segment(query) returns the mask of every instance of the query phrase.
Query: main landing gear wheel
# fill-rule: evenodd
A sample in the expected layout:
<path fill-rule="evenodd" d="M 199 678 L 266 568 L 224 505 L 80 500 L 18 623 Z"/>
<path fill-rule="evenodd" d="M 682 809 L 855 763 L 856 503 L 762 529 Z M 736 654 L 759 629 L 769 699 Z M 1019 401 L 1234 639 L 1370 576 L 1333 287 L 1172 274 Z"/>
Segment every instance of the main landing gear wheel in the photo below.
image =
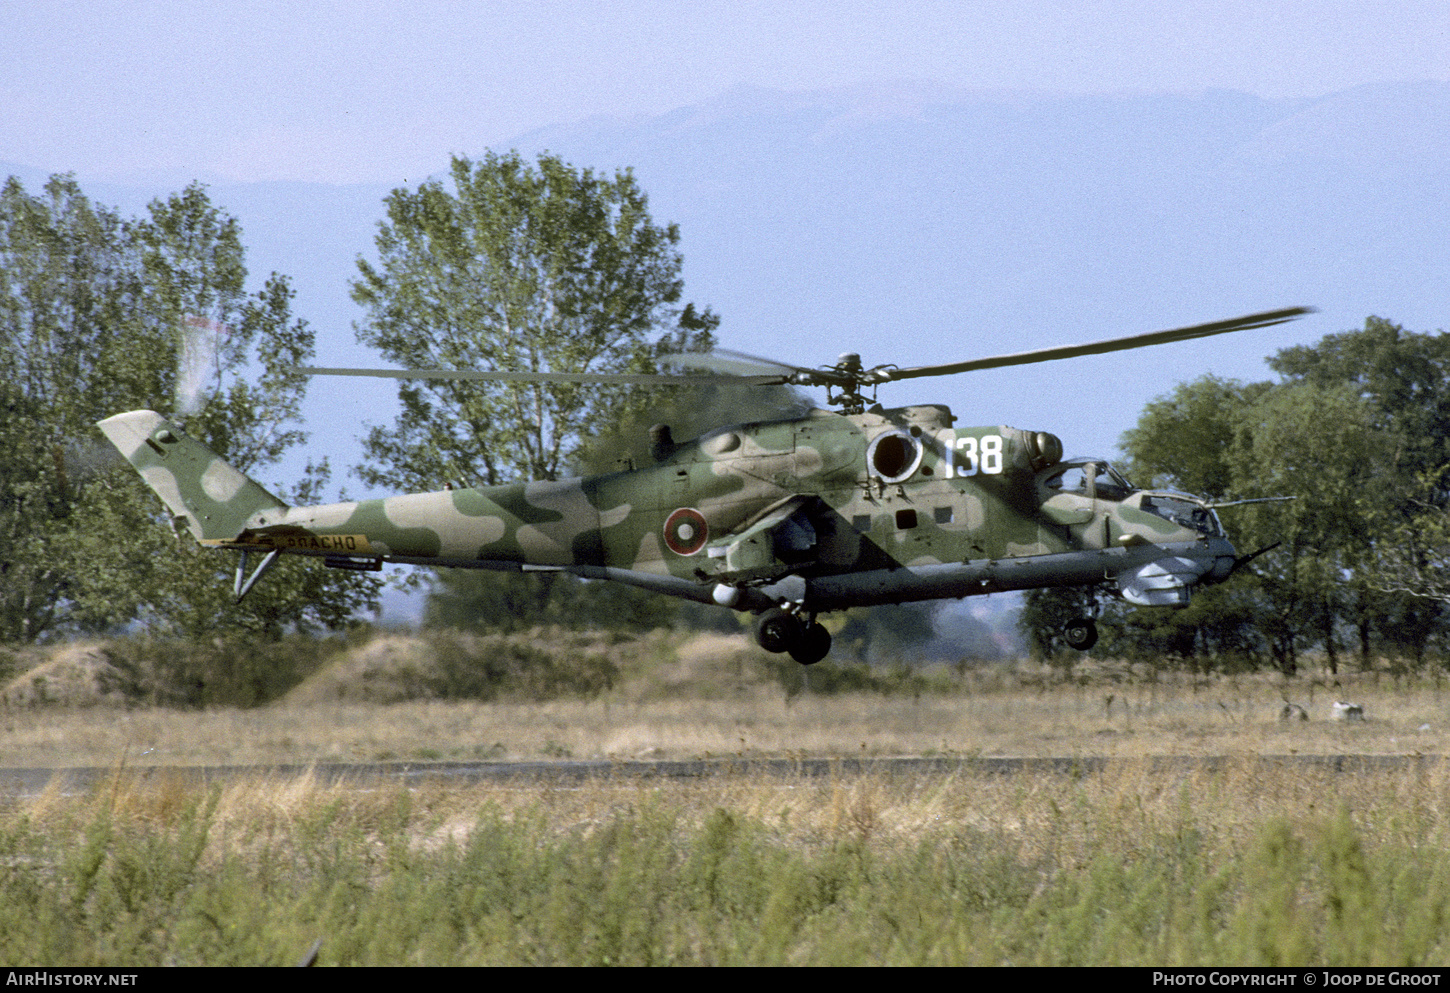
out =
<path fill-rule="evenodd" d="M 1098 639 L 1098 633 L 1095 622 L 1092 618 L 1080 617 L 1069 622 L 1065 627 L 1064 636 L 1069 647 L 1081 651 L 1089 650 L 1095 645 Z"/>
<path fill-rule="evenodd" d="M 824 659 L 830 652 L 832 641 L 829 631 L 819 623 L 813 623 L 805 627 L 799 640 L 788 647 L 789 653 L 794 660 L 803 665 L 812 665 Z"/>
<path fill-rule="evenodd" d="M 780 653 L 788 651 L 792 645 L 801 640 L 803 633 L 803 625 L 797 617 L 778 608 L 774 608 L 760 615 L 755 624 L 755 636 L 760 646 L 770 653 Z"/>
<path fill-rule="evenodd" d="M 762 648 L 773 653 L 789 653 L 794 660 L 804 665 L 811 665 L 824 659 L 829 653 L 832 641 L 830 633 L 818 622 L 806 623 L 797 616 L 777 608 L 766 612 L 757 619 L 755 626 L 756 639 Z"/>

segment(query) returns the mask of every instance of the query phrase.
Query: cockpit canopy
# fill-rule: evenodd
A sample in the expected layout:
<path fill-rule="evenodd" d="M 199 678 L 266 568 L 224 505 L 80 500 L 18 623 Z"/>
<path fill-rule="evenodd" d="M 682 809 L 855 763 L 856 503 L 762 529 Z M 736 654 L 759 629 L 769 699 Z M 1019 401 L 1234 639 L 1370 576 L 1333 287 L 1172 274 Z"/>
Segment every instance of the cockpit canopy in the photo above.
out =
<path fill-rule="evenodd" d="M 1099 498 L 1121 500 L 1137 489 L 1103 459 L 1075 458 L 1060 464 L 1044 483 L 1047 488 L 1055 491 L 1087 495 L 1092 494 Z"/>
<path fill-rule="evenodd" d="M 1225 537 L 1223 528 L 1214 510 L 1198 498 L 1188 494 L 1156 491 L 1143 494 L 1140 505 L 1143 510 L 1154 514 L 1180 526 L 1192 529 L 1212 537 Z"/>
<path fill-rule="evenodd" d="M 1054 467 L 1042 484 L 1050 491 L 1076 494 L 1105 500 L 1124 501 L 1141 492 L 1137 505 L 1142 509 L 1174 524 L 1214 537 L 1224 537 L 1222 525 L 1213 509 L 1201 499 L 1190 494 L 1173 491 L 1139 491 L 1106 460 L 1080 457 L 1071 459 Z"/>

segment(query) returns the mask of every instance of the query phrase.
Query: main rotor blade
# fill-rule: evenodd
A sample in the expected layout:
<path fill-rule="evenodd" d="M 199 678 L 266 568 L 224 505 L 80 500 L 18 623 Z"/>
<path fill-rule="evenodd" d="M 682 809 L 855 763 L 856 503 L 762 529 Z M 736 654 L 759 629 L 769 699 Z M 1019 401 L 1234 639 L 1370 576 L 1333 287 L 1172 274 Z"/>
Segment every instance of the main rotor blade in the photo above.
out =
<path fill-rule="evenodd" d="M 1077 345 L 1059 346 L 956 363 L 900 369 L 884 368 L 879 372 L 885 381 L 945 375 L 983 369 L 1029 364 L 1137 348 L 1280 324 L 1314 312 L 1313 307 L 1296 307 L 1249 315 L 1228 320 Z"/>
<path fill-rule="evenodd" d="M 776 385 L 786 381 L 782 375 L 737 376 L 703 375 L 629 374 L 542 372 L 522 372 L 436 369 L 425 370 L 295 367 L 293 371 L 310 376 L 324 375 L 380 378 L 499 382 L 524 382 L 654 386 L 715 385 Z"/>
<path fill-rule="evenodd" d="M 814 372 L 808 369 L 765 358 L 727 349 L 715 349 L 710 352 L 695 352 L 675 353 L 659 356 L 660 364 L 680 368 L 698 368 L 733 376 L 749 376 L 774 375 L 785 378 L 794 374 Z"/>

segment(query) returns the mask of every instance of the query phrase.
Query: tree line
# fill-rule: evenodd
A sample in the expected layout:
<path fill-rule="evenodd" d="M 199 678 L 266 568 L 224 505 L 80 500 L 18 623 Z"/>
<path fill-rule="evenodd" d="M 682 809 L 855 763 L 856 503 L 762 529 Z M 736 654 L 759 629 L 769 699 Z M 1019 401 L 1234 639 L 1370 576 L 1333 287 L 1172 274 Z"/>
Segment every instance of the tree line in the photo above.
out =
<path fill-rule="evenodd" d="M 202 549 L 167 525 L 158 502 L 94 430 L 94 421 L 139 406 L 160 410 L 249 475 L 264 471 L 307 440 L 299 414 L 306 381 L 293 370 L 314 355 L 314 332 L 292 313 L 289 278 L 274 272 L 249 293 L 240 226 L 195 183 L 129 219 L 88 199 L 71 176 L 55 176 L 34 194 L 12 177 L 0 192 L 0 643 L 26 643 L 81 634 L 132 631 L 199 636 L 227 629 L 267 637 L 345 627 L 378 603 L 379 579 L 286 558 L 242 602 L 232 602 L 232 558 Z M 1370 317 L 1363 328 L 1283 351 L 1268 361 L 1279 380 L 1244 383 L 1203 376 L 1150 403 L 1123 440 L 1127 474 L 1141 485 L 1182 488 L 1224 505 L 1269 496 L 1293 501 L 1228 505 L 1219 511 L 1241 554 L 1267 548 L 1227 583 L 1198 591 L 1189 608 L 1130 610 L 1108 589 L 1034 591 L 1027 598 L 1020 625 L 1037 653 L 1055 655 L 1062 620 L 1085 612 L 1100 616 L 1099 654 L 1294 668 L 1306 652 L 1322 653 L 1330 667 L 1385 652 L 1417 662 L 1444 646 L 1450 615 L 1445 556 L 1450 485 L 1450 340 Z M 362 310 L 357 337 L 391 365 L 512 371 L 655 372 L 662 354 L 713 348 L 719 316 L 684 299 L 678 228 L 655 223 L 632 173 L 578 170 L 555 157 L 489 153 L 481 162 L 456 157 L 447 176 L 389 194 L 370 260 L 360 256 L 351 294 Z M 543 479 L 649 462 L 648 425 L 666 419 L 683 438 L 723 423 L 799 415 L 809 402 L 790 388 L 740 391 L 405 380 L 395 423 L 368 429 L 357 478 L 393 492 Z M 734 616 L 614 584 L 586 583 L 556 573 L 414 572 L 411 582 L 428 586 L 428 623 L 495 630 L 553 624 L 647 628 L 670 624 L 734 627 Z M 931 637 L 930 611 L 907 607 L 859 613 L 849 622 L 860 645 Z M 278 494 L 290 502 L 316 502 L 331 476 L 323 459 Z"/>
<path fill-rule="evenodd" d="M 314 342 L 311 328 L 291 314 L 292 291 L 287 277 L 273 274 L 249 294 L 239 223 L 212 204 L 200 184 L 151 203 L 142 217 L 126 218 L 86 197 L 72 176 L 54 176 L 35 194 L 11 176 L 0 190 L 0 574 L 0 643 L 21 644 L 81 634 L 140 629 L 200 636 L 227 629 L 275 638 L 285 630 L 334 629 L 377 602 L 378 584 L 288 561 L 241 604 L 231 602 L 230 556 L 216 555 L 167 526 L 158 501 L 96 431 L 94 422 L 119 412 L 151 406 L 185 423 L 186 429 L 246 473 L 262 471 L 306 439 L 298 418 L 305 382 L 291 369 L 311 358 Z M 278 495 L 295 502 L 312 501 L 330 476 L 325 459 Z"/>
<path fill-rule="evenodd" d="M 295 370 L 314 355 L 314 332 L 292 313 L 290 280 L 275 273 L 249 294 L 240 226 L 197 184 L 150 204 L 142 217 L 126 218 L 86 197 L 72 176 L 54 176 L 35 194 L 11 177 L 0 192 L 0 590 L 0 643 L 21 644 L 84 634 L 130 631 L 196 636 L 228 631 L 264 636 L 342 628 L 378 604 L 380 580 L 286 557 L 239 603 L 232 602 L 232 557 L 209 552 L 168 526 L 157 500 L 95 431 L 95 421 L 143 406 L 163 412 L 242 471 L 255 476 L 307 441 L 298 413 L 307 382 Z M 447 178 L 392 192 L 377 230 L 375 262 L 360 256 L 351 294 L 365 312 L 356 334 L 386 362 L 409 367 L 525 371 L 650 373 L 661 354 L 713 348 L 717 315 L 683 300 L 678 228 L 653 222 L 645 195 L 628 169 L 609 175 L 574 168 L 547 153 L 531 164 L 516 154 L 489 153 L 481 162 L 456 157 Z M 416 381 L 400 385 L 397 421 L 367 431 L 358 478 L 392 492 L 502 483 L 608 469 L 648 457 L 647 427 L 667 408 L 678 431 L 703 431 L 714 420 L 783 416 L 804 411 L 803 399 L 788 389 L 757 391 L 746 402 L 705 387 L 665 391 L 567 384 Z M 563 575 L 444 572 L 411 578 L 430 587 L 428 619 L 437 624 L 505 629 L 542 623 L 597 624 L 642 628 L 668 623 L 689 607 L 614 584 L 585 584 Z M 293 503 L 316 502 L 331 476 L 325 458 L 277 495 Z"/>

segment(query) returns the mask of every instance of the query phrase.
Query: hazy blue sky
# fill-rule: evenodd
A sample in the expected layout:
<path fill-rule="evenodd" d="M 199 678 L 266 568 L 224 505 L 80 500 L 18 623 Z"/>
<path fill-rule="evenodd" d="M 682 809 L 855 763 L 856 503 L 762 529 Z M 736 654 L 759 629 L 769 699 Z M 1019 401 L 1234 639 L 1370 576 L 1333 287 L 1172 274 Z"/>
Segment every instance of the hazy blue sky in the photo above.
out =
<path fill-rule="evenodd" d="M 797 90 L 911 78 L 962 88 L 1038 89 L 1057 92 L 1184 91 L 1231 87 L 1265 97 L 1316 96 L 1368 82 L 1417 79 L 1450 80 L 1450 5 L 1441 0 L 1298 2 L 1280 0 L 1063 2 L 726 2 L 449 2 L 370 0 L 343 2 L 41 2 L 0 8 L 0 159 L 46 170 L 76 170 L 83 179 L 290 179 L 399 182 L 437 169 L 452 151 L 473 154 L 535 128 L 599 114 L 659 113 L 743 84 Z"/>

